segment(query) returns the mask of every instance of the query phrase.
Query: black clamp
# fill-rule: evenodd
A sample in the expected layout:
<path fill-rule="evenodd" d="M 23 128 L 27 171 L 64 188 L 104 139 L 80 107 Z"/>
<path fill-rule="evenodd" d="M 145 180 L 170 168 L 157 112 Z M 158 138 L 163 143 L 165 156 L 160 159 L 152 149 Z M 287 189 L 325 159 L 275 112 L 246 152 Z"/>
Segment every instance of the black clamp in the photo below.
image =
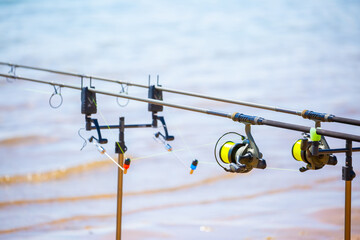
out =
<path fill-rule="evenodd" d="M 347 181 L 352 181 L 356 176 L 355 172 L 353 171 L 353 167 L 351 166 L 343 166 L 342 169 L 342 180 Z"/>
<path fill-rule="evenodd" d="M 122 141 L 118 142 L 115 142 L 115 153 L 119 154 L 124 153 L 127 151 L 127 148 L 124 142 Z"/>

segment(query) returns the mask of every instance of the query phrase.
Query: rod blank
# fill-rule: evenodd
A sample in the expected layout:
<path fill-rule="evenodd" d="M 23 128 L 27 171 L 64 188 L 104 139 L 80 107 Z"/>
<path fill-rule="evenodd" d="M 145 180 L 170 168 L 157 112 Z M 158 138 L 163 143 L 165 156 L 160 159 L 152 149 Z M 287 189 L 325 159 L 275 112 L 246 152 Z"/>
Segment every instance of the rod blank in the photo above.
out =
<path fill-rule="evenodd" d="M 310 132 L 310 127 L 270 120 L 255 116 L 251 116 L 239 113 L 227 113 L 211 110 L 189 106 L 165 102 L 163 101 L 145 98 L 136 97 L 123 94 L 120 94 L 97 90 L 89 88 L 88 90 L 97 93 L 105 95 L 117 97 L 159 105 L 190 111 L 222 117 L 232 119 L 232 120 L 247 124 L 261 125 L 265 125 L 270 126 L 291 130 L 303 132 Z M 349 134 L 332 131 L 321 129 L 316 129 L 316 133 L 320 135 L 336 138 L 360 142 L 360 136 Z M 81 88 L 76 86 L 59 83 L 27 78 L 5 74 L 0 74 L 1 77 L 10 78 L 29 81 L 57 86 L 79 90 L 83 90 Z"/>
<path fill-rule="evenodd" d="M 282 108 L 260 104 L 253 103 L 244 101 L 237 101 L 229 99 L 217 97 L 214 97 L 202 94 L 166 88 L 159 86 L 154 86 L 159 90 L 172 93 L 201 98 L 216 101 L 233 104 L 256 108 L 273 111 L 300 116 L 311 120 L 325 122 L 336 122 L 340 123 L 353 125 L 360 126 L 360 120 L 353 119 L 340 117 L 330 114 L 322 113 L 306 110 L 302 111 L 298 111 Z M 51 73 L 90 79 L 128 85 L 129 86 L 134 86 L 144 88 L 149 88 L 149 86 L 141 84 L 99 77 L 61 71 L 48 69 L 29 66 L 9 63 L 4 62 L 0 62 L 0 65 L 5 65 L 17 68 L 22 68 L 40 71 L 50 72 Z"/>
<path fill-rule="evenodd" d="M 95 80 L 110 82 L 114 83 L 123 84 L 130 86 L 134 86 L 144 88 L 148 88 L 148 86 L 146 85 L 139 84 L 123 81 L 105 78 L 75 73 L 66 72 L 62 71 L 48 69 L 35 67 L 23 65 L 8 63 L 4 62 L 0 62 L 0 65 L 6 65 L 11 67 L 28 69 L 33 70 L 42 71 L 57 74 L 76 77 L 82 78 L 86 78 L 90 79 Z"/>

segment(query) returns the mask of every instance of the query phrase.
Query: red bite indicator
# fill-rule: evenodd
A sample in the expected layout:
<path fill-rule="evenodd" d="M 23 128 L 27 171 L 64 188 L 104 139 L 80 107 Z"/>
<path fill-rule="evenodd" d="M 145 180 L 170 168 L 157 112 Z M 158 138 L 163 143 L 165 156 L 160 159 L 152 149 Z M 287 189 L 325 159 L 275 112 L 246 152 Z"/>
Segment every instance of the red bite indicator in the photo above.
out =
<path fill-rule="evenodd" d="M 124 170 L 124 174 L 126 174 L 128 169 L 129 169 L 131 161 L 130 158 L 127 158 L 127 160 L 126 158 L 123 166 Z"/>

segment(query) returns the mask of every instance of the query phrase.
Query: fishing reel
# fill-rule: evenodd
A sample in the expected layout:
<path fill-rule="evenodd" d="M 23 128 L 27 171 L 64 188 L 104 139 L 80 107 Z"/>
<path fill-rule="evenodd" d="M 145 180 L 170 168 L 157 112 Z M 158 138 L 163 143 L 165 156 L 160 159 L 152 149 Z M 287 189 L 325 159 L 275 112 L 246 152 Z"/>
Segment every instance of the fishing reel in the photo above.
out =
<path fill-rule="evenodd" d="M 266 161 L 262 158 L 262 154 L 259 150 L 251 134 L 250 127 L 248 123 L 245 128 L 246 133 L 246 137 L 240 134 L 234 132 L 230 132 L 225 134 L 219 138 L 215 146 L 214 152 L 215 158 L 217 162 L 224 170 L 228 172 L 239 173 L 245 173 L 250 172 L 253 168 L 266 169 Z M 237 140 L 231 140 L 225 141 L 225 136 L 235 135 Z"/>
<path fill-rule="evenodd" d="M 310 134 L 306 133 L 303 133 L 303 138 L 296 141 L 292 148 L 292 155 L 295 160 L 303 162 L 307 164 L 306 167 L 301 167 L 299 172 L 304 172 L 308 170 L 317 170 L 322 168 L 326 165 L 337 165 L 337 160 L 336 156 L 325 152 L 321 152 L 321 150 L 326 150 L 330 148 L 327 142 L 323 136 L 316 134 L 316 129 L 312 127 Z"/>

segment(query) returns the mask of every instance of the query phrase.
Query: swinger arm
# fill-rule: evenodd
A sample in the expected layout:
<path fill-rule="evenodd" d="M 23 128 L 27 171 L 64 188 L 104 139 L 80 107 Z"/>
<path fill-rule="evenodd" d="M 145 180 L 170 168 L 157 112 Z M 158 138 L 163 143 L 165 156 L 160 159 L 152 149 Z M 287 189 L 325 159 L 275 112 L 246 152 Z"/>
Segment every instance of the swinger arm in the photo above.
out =
<path fill-rule="evenodd" d="M 96 128 L 98 135 L 98 139 L 97 139 L 93 137 L 94 139 L 98 141 L 98 143 L 102 144 L 106 144 L 108 141 L 107 139 L 103 139 L 101 135 L 100 127 L 98 123 L 97 119 L 92 119 L 92 121 L 94 124 Z"/>
<path fill-rule="evenodd" d="M 157 120 L 159 120 L 162 124 L 164 131 L 165 135 L 164 136 L 161 132 L 157 132 L 155 135 L 155 137 L 159 137 L 160 136 L 166 141 L 170 141 L 174 140 L 174 136 L 170 136 L 168 133 L 168 130 L 166 125 L 165 120 L 163 116 L 158 116 L 155 114 L 153 114 L 153 126 L 156 127 L 157 127 Z"/>

